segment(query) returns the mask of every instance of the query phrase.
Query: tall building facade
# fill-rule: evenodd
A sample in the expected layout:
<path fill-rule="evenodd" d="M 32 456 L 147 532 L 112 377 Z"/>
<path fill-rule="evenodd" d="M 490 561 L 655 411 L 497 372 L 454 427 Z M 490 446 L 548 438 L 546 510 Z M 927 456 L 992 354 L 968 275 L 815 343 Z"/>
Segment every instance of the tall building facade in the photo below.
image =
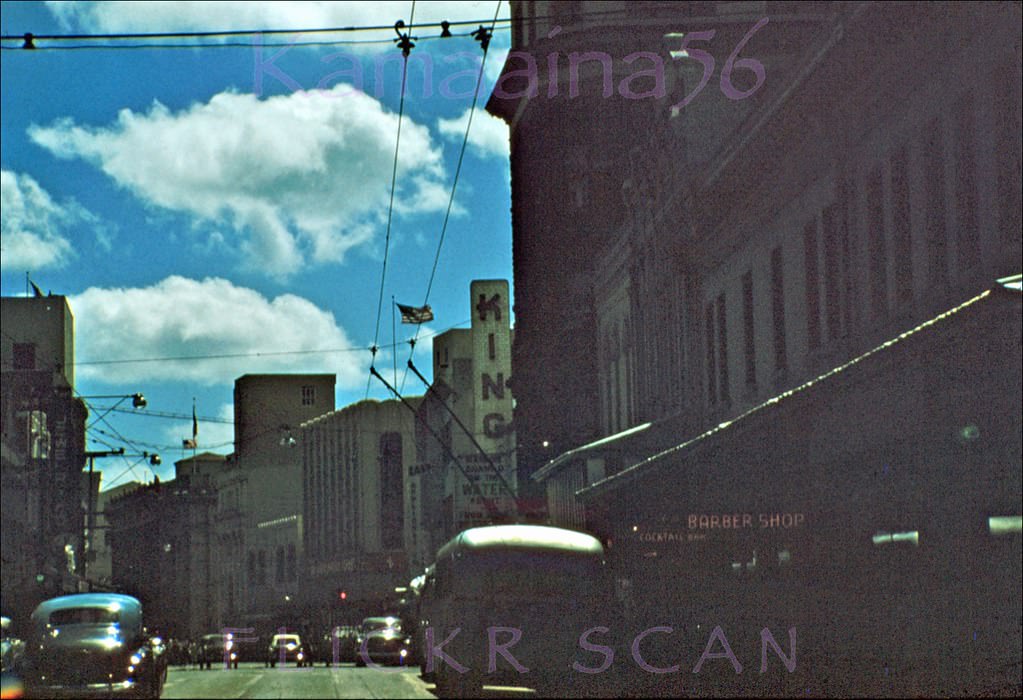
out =
<path fill-rule="evenodd" d="M 238 497 L 244 543 L 239 543 L 238 531 L 229 539 L 235 556 L 222 564 L 236 573 L 241 569 L 243 585 L 231 578 L 233 588 L 227 588 L 227 595 L 242 594 L 244 613 L 235 625 L 293 624 L 300 613 L 293 604 L 299 590 L 299 568 L 303 553 L 303 463 L 298 434 L 301 423 L 334 410 L 336 376 L 326 374 L 276 374 L 272 375 L 244 375 L 236 380 L 234 395 L 235 421 L 235 451 L 230 460 L 231 488 L 226 490 L 225 507 L 230 507 L 231 499 Z"/>
<path fill-rule="evenodd" d="M 413 525 L 409 520 L 409 486 L 406 474 L 415 462 L 415 412 L 419 397 L 401 400 L 362 401 L 303 423 L 297 433 L 302 457 L 304 494 L 303 507 L 305 567 L 299 604 L 318 613 L 321 622 L 329 615 L 334 623 L 358 624 L 364 616 L 396 611 L 395 589 L 406 584 L 411 578 L 408 553 L 410 541 L 414 538 Z"/>
<path fill-rule="evenodd" d="M 158 480 L 107 499 L 104 508 L 104 516 L 109 525 L 107 536 L 111 552 L 111 574 L 113 588 L 137 597 L 147 610 L 147 623 L 167 638 L 194 639 L 221 629 L 221 609 L 218 588 L 217 495 L 212 473 L 225 462 L 223 456 L 205 453 L 176 463 L 176 478 L 162 483 Z"/>
<path fill-rule="evenodd" d="M 510 323 L 509 284 L 504 280 L 475 280 L 470 284 L 471 324 L 470 329 L 452 329 L 433 338 L 433 381 L 421 405 L 417 427 L 417 462 L 410 471 L 410 514 L 416 539 L 412 544 L 417 573 L 432 562 L 438 548 L 454 534 L 469 527 L 524 518 L 531 502 L 519 497 L 511 368 L 513 330 Z"/>
<path fill-rule="evenodd" d="M 85 424 L 88 412 L 83 402 L 74 396 L 74 318 L 65 296 L 38 296 L 21 298 L 5 297 L 0 300 L 0 317 L 4 335 L 0 344 L 2 394 L 0 398 L 0 419 L 2 423 L 2 508 L 3 604 L 5 614 L 27 615 L 38 601 L 51 596 L 78 590 L 83 548 L 84 526 L 82 469 L 85 461 Z"/>
<path fill-rule="evenodd" d="M 659 3 L 513 2 L 513 47 L 488 108 L 511 127 L 513 234 L 517 325 L 513 361 L 522 470 L 546 493 L 555 522 L 597 530 L 610 545 L 621 598 L 659 624 L 674 620 L 714 626 L 715 611 L 737 612 L 736 599 L 750 602 L 731 622 L 759 630 L 767 619 L 797 621 L 822 665 L 845 657 L 859 669 L 828 666 L 834 685 L 816 691 L 872 694 L 1018 686 L 1018 660 L 1021 628 L 1014 622 L 991 627 L 989 647 L 967 645 L 968 629 L 1003 607 L 1019 618 L 1019 501 L 1021 448 L 1018 412 L 1009 407 L 1020 386 L 1018 280 L 1021 266 L 1019 5 L 891 5 L 872 3 Z M 767 685 L 725 685 L 720 692 L 768 692 Z M 840 582 L 875 595 L 854 605 Z M 841 640 L 841 626 L 856 630 L 863 647 Z M 929 583 L 917 589 L 907 584 L 908 571 Z M 570 386 L 576 395 L 562 402 L 557 386 Z"/>

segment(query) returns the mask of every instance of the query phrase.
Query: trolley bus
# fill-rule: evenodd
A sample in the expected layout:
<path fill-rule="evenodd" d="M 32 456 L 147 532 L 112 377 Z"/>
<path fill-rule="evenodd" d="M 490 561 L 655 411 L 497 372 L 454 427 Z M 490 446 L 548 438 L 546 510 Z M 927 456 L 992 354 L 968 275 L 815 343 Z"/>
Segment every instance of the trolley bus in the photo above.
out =
<path fill-rule="evenodd" d="M 426 574 L 420 597 L 420 658 L 424 679 L 435 682 L 442 696 L 472 694 L 485 684 L 531 687 L 539 691 L 575 695 L 583 694 L 579 685 L 589 678 L 573 670 L 580 634 L 597 625 L 609 626 L 610 580 L 604 569 L 604 548 L 598 539 L 582 532 L 539 525 L 498 525 L 466 529 L 443 546 Z"/>

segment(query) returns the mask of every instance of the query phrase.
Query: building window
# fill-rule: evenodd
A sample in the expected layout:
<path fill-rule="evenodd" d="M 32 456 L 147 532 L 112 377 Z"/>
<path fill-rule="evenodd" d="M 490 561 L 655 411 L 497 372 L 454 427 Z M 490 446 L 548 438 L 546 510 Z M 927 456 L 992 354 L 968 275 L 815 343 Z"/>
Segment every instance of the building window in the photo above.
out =
<path fill-rule="evenodd" d="M 293 581 L 297 580 L 297 557 L 295 545 L 292 543 L 287 546 L 287 577 L 289 581 Z"/>
<path fill-rule="evenodd" d="M 285 579 L 285 553 L 283 545 L 276 548 L 276 552 L 275 581 L 278 583 L 282 583 Z"/>
<path fill-rule="evenodd" d="M 727 328 L 726 303 L 724 292 L 718 296 L 716 304 L 716 312 L 718 352 L 718 391 L 721 401 L 726 404 L 730 402 L 728 363 Z"/>
<path fill-rule="evenodd" d="M 868 178 L 866 194 L 869 280 L 868 280 L 871 310 L 874 317 L 884 317 L 887 312 L 887 269 L 888 257 L 886 247 L 886 235 L 884 217 L 883 171 L 879 164 Z"/>
<path fill-rule="evenodd" d="M 715 344 L 714 307 L 713 303 L 706 304 L 705 315 L 706 360 L 707 368 L 707 376 L 708 398 L 709 404 L 713 405 L 717 403 L 717 374 Z"/>
<path fill-rule="evenodd" d="M 928 285 L 942 287 L 947 286 L 948 276 L 946 216 L 945 199 L 944 156 L 942 122 L 936 118 L 930 122 L 926 130 L 928 135 L 923 145 L 924 173 L 927 204 L 926 227 L 928 258 Z"/>
<path fill-rule="evenodd" d="M 402 435 L 397 432 L 386 432 L 381 435 L 379 445 L 379 453 L 381 482 L 381 542 L 384 549 L 398 549 L 403 547 L 404 519 L 404 496 Z"/>
<path fill-rule="evenodd" d="M 822 214 L 822 221 L 824 257 L 825 316 L 827 337 L 830 342 L 845 336 L 850 320 L 848 263 L 850 254 L 849 247 L 848 230 L 845 219 L 845 204 L 844 197 L 840 197 L 837 201 L 826 207 Z"/>
<path fill-rule="evenodd" d="M 903 145 L 893 155 L 891 163 L 891 184 L 892 238 L 896 303 L 900 309 L 911 305 L 913 300 L 913 273 L 910 190 L 909 185 L 909 156 L 907 146 Z"/>
<path fill-rule="evenodd" d="M 315 404 L 315 387 L 310 385 L 301 386 L 301 404 L 304 406 L 310 406 Z"/>
<path fill-rule="evenodd" d="M 36 343 L 22 343 L 14 342 L 12 348 L 13 358 L 12 356 L 13 369 L 18 370 L 34 370 L 36 367 Z"/>
<path fill-rule="evenodd" d="M 743 318 L 745 361 L 745 380 L 747 388 L 755 389 L 756 383 L 756 348 L 755 337 L 753 285 L 752 271 L 748 271 L 742 277 L 743 299 Z"/>
<path fill-rule="evenodd" d="M 804 227 L 803 237 L 804 243 L 807 335 L 809 348 L 812 352 L 820 347 L 821 335 L 820 322 L 819 273 L 817 227 L 815 219 L 808 222 Z"/>
<path fill-rule="evenodd" d="M 1018 62 L 1010 61 L 999 66 L 993 73 L 995 84 L 989 93 L 993 102 L 995 152 L 996 156 L 998 225 L 1002 242 L 1019 245 L 1019 233 L 1021 229 L 1021 198 L 1020 175 L 1021 171 L 1020 148 L 1021 117 L 1020 104 L 1021 100 L 1020 67 Z M 999 269 L 1007 274 L 1018 271 L 1018 252 L 1015 259 L 1004 269 L 1002 258 L 998 261 Z"/>
<path fill-rule="evenodd" d="M 777 247 L 772 250 L 771 257 L 772 311 L 773 322 L 775 367 L 777 372 L 784 372 L 787 368 L 787 356 L 785 318 L 784 287 L 783 262 L 781 247 Z"/>
<path fill-rule="evenodd" d="M 957 215 L 957 267 L 960 272 L 976 269 L 980 256 L 975 149 L 974 144 L 975 135 L 972 93 L 968 92 L 956 105 L 957 126 L 955 196 Z"/>

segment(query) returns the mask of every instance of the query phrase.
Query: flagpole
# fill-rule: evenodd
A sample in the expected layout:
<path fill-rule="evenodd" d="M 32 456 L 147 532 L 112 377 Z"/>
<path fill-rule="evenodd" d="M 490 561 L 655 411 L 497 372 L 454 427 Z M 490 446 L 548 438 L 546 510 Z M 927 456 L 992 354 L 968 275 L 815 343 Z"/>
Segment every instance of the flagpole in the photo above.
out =
<path fill-rule="evenodd" d="M 397 353 L 396 336 L 395 313 L 395 302 L 393 294 L 392 296 L 392 345 L 393 367 L 393 383 L 397 385 Z"/>

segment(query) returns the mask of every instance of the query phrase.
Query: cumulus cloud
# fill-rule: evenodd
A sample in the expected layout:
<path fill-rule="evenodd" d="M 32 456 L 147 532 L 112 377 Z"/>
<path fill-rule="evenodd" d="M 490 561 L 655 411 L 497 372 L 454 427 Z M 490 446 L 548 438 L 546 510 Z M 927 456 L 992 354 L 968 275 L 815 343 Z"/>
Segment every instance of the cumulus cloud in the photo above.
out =
<path fill-rule="evenodd" d="M 510 144 L 507 124 L 502 120 L 491 115 L 481 108 L 476 108 L 473 114 L 472 123 L 469 130 L 468 144 L 479 150 L 482 155 L 490 155 L 506 159 L 510 158 Z M 451 119 L 440 119 L 437 124 L 439 132 L 448 139 L 455 140 L 460 144 L 464 137 L 470 111 L 467 109 L 458 117 Z"/>
<path fill-rule="evenodd" d="M 32 140 L 59 157 L 86 159 L 145 202 L 166 209 L 186 213 L 234 233 L 245 264 L 281 279 L 299 270 L 304 262 L 341 262 L 348 250 L 370 241 L 386 219 L 398 115 L 385 110 L 378 101 L 341 83 L 329 90 L 296 93 L 261 99 L 251 94 L 225 92 L 176 113 L 156 101 L 146 114 L 124 109 L 113 124 L 101 127 L 80 126 L 69 119 L 28 129 Z M 447 201 L 437 194 L 447 188 L 441 149 L 432 142 L 429 129 L 406 118 L 403 122 L 396 210 L 407 215 L 440 210 Z"/>
<path fill-rule="evenodd" d="M 0 265 L 3 269 L 22 270 L 35 270 L 64 267 L 74 255 L 73 247 L 66 234 L 68 228 L 79 223 L 90 222 L 95 218 L 73 200 L 60 205 L 29 175 L 3 170 L 0 175 Z"/>
<path fill-rule="evenodd" d="M 133 2 L 104 1 L 94 2 L 46 2 L 50 11 L 66 28 L 108 33 L 269 29 L 300 29 L 349 26 L 392 26 L 399 17 L 409 22 L 410 3 L 406 0 L 369 2 L 281 2 L 165 1 Z M 496 0 L 481 2 L 462 2 L 421 0 L 415 4 L 415 23 L 436 23 L 441 21 L 480 20 L 492 19 L 497 5 Z M 360 31 L 358 39 L 393 37 L 393 31 L 389 29 L 377 35 Z M 500 9 L 502 19 L 509 17 L 509 3 L 503 2 Z"/>
<path fill-rule="evenodd" d="M 288 294 L 269 299 L 252 290 L 219 278 L 208 278 L 200 281 L 172 275 L 152 286 L 141 288 L 91 288 L 68 299 L 76 320 L 76 353 L 79 378 L 124 385 L 146 381 L 186 381 L 208 386 L 232 384 L 237 377 L 247 373 L 336 373 L 339 390 L 364 385 L 368 370 L 368 354 L 353 343 L 331 313 L 300 297 Z M 123 362 L 119 360 L 145 360 L 140 362 Z"/>

